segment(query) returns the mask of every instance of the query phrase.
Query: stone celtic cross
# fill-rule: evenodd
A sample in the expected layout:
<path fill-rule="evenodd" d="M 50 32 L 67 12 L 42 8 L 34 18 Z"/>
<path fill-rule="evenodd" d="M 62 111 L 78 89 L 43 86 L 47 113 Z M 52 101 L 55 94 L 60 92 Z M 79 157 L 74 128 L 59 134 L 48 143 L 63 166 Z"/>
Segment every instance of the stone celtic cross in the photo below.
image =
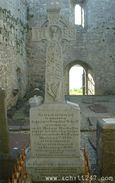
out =
<path fill-rule="evenodd" d="M 63 60 L 62 45 L 62 41 L 64 40 L 68 41 L 75 40 L 75 31 L 74 26 L 70 25 L 69 26 L 69 22 L 64 21 L 63 17 L 60 16 L 60 6 L 59 2 L 55 0 L 51 0 L 48 5 L 47 11 L 48 15 L 48 17 L 47 26 L 38 28 L 33 28 L 32 31 L 32 40 L 34 41 L 47 40 L 46 60 L 46 64 L 45 81 L 45 103 L 63 103 L 64 101 L 64 97 L 63 74 Z"/>

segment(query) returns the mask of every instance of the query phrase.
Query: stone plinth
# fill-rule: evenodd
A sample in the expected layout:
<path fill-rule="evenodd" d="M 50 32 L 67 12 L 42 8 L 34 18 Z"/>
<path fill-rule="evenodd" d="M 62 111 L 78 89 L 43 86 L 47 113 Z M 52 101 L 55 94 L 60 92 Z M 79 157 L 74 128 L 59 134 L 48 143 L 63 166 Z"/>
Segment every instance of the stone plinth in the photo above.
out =
<path fill-rule="evenodd" d="M 29 173 L 32 177 L 33 181 L 37 182 L 42 181 L 47 181 L 46 178 L 48 176 L 56 176 L 60 178 L 64 176 L 76 176 L 80 174 L 83 174 L 83 164 L 82 159 L 80 153 L 80 111 L 78 105 L 64 104 L 43 104 L 42 106 L 36 107 L 31 108 L 30 113 L 30 126 L 31 152 L 31 156 L 29 160 L 27 162 L 27 168 Z"/>
<path fill-rule="evenodd" d="M 107 119 L 99 120 L 97 123 L 97 164 L 98 174 L 101 176 L 111 176 L 115 177 L 115 118 L 105 118 Z"/>

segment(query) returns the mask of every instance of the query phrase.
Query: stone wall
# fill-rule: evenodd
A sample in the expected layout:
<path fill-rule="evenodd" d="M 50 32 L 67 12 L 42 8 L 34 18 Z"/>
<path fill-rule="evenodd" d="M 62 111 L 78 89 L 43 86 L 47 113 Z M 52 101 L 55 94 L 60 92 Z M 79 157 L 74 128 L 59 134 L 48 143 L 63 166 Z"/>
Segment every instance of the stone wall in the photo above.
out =
<path fill-rule="evenodd" d="M 88 2 L 86 6 L 87 12 L 88 30 L 86 36 L 86 37 L 88 41 L 87 47 L 88 53 L 88 62 L 90 62 L 93 69 L 95 82 L 96 82 L 96 92 L 97 94 L 110 93 L 115 92 L 114 87 L 115 89 L 115 79 L 114 81 L 115 75 L 115 55 L 114 51 L 115 47 L 115 13 L 114 15 L 115 9 L 115 1 L 113 0 L 103 0 L 101 1 L 97 0 L 93 0 L 95 1 L 88 0 Z"/>
<path fill-rule="evenodd" d="M 84 9 L 85 19 L 85 24 L 84 28 L 76 25 L 76 40 L 71 42 L 69 46 L 67 46 L 64 52 L 64 64 L 66 69 L 69 64 L 80 62 L 78 63 L 82 65 L 85 64 L 92 70 L 92 75 L 94 79 L 95 83 L 96 94 L 98 95 L 114 93 L 115 82 L 114 77 L 115 79 L 115 56 L 114 52 L 115 46 L 114 41 L 115 29 L 114 25 L 115 21 L 114 13 L 115 5 L 115 0 L 101 0 L 103 1 L 97 0 L 92 1 L 90 0 L 79 1 Z M 30 4 L 28 14 L 28 18 L 30 30 L 28 36 L 28 52 L 29 74 L 29 83 L 30 87 L 38 87 L 45 84 L 44 83 L 45 64 L 46 58 L 45 59 L 46 52 L 46 44 L 45 40 L 37 42 L 32 42 L 31 37 L 31 31 L 32 27 L 38 27 L 43 26 L 47 19 L 47 14 L 46 10 L 47 0 L 42 1 L 38 0 L 36 1 L 30 1 Z M 60 1 L 62 7 L 61 14 L 65 19 L 74 24 L 74 1 L 62 0 L 64 1 Z M 66 90 L 68 90 L 68 75 L 67 73 L 65 78 L 66 86 Z M 65 70 L 65 73 L 69 72 Z"/>
<path fill-rule="evenodd" d="M 44 88 L 45 76 L 45 70 L 46 52 L 46 43 L 45 41 L 33 42 L 32 41 L 32 27 L 38 27 L 42 25 L 46 20 L 46 0 L 43 0 L 42 2 L 39 0 L 35 0 L 33 1 L 31 0 L 29 1 L 28 16 L 27 15 L 28 20 L 29 30 L 27 38 L 28 43 L 27 48 L 27 56 L 29 72 L 29 88 L 31 88 L 31 89 L 36 87 L 40 88 Z"/>
<path fill-rule="evenodd" d="M 27 22 L 27 17 L 26 19 L 27 11 L 26 12 L 27 7 L 26 2 L 23 0 L 19 0 L 15 1 L 11 0 L 3 0 L 5 1 L 0 1 L 0 87 L 2 87 L 6 89 L 7 93 L 7 102 L 8 108 L 16 103 L 18 97 L 22 97 L 25 93 L 27 84 L 27 73 L 26 52 L 26 42 Z"/>

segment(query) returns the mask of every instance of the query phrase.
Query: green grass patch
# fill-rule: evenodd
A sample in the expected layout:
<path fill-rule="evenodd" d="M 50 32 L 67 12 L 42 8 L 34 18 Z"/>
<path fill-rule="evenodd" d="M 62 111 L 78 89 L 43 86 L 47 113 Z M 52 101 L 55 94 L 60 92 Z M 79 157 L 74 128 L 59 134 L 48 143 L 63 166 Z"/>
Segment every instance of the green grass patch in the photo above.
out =
<path fill-rule="evenodd" d="M 70 95 L 83 95 L 83 91 L 82 88 L 74 88 L 76 89 L 71 89 L 69 92 Z"/>

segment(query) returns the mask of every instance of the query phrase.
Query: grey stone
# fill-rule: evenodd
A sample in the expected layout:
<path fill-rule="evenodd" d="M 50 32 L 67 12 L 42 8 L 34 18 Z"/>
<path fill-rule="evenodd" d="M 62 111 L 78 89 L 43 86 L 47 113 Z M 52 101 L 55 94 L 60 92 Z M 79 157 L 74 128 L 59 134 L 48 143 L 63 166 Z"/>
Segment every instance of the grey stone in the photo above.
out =
<path fill-rule="evenodd" d="M 115 179 L 115 173 L 114 169 L 115 165 L 115 133 L 115 118 L 104 118 L 106 119 L 99 120 L 97 124 L 97 164 L 98 174 L 101 176 L 113 176 Z"/>
<path fill-rule="evenodd" d="M 45 178 L 47 176 L 58 176 L 58 178 L 60 178 L 66 175 L 67 176 L 71 175 L 77 177 L 78 175 L 83 173 L 83 159 L 81 155 L 80 148 L 80 111 L 78 105 L 66 104 L 44 104 L 37 107 L 35 107 L 31 108 L 30 113 L 30 124 L 31 152 L 31 156 L 26 165 L 27 167 L 28 172 L 32 177 L 34 182 L 35 181 L 46 181 Z"/>
<path fill-rule="evenodd" d="M 1 179 L 7 179 L 10 174 L 11 170 L 10 168 L 11 168 L 12 163 L 10 155 L 9 138 L 8 127 L 7 120 L 6 107 L 6 103 L 5 99 L 6 97 L 5 90 L 1 88 L 0 89 L 0 171 L 1 169 L 0 174 L 0 181 L 1 183 Z"/>
<path fill-rule="evenodd" d="M 43 101 L 43 97 L 41 96 L 36 96 L 35 94 L 35 96 L 29 99 L 29 100 L 30 107 L 35 107 L 41 105 Z"/>
<path fill-rule="evenodd" d="M 4 90 L 0 88 L 0 156 L 3 156 L 1 155 L 5 156 L 6 154 L 6 157 L 9 153 L 9 140 L 8 127 L 7 120 L 6 107 L 5 96 L 6 98 L 5 94 L 5 90 Z"/>
<path fill-rule="evenodd" d="M 74 31 L 72 31 L 71 25 L 64 27 L 60 25 L 60 12 L 59 1 L 53 0 L 48 5 L 47 14 L 48 12 L 48 25 L 46 29 L 46 27 L 35 30 L 33 30 L 33 40 L 39 39 L 43 39 L 43 33 L 44 35 L 44 39 L 47 39 L 46 61 L 45 86 L 45 100 L 44 104 L 37 107 L 31 105 L 30 114 L 30 128 L 31 150 L 31 154 L 30 158 L 26 164 L 28 172 L 32 178 L 32 181 L 36 182 L 47 181 L 46 176 L 56 176 L 61 179 L 62 177 L 71 175 L 77 177 L 78 175 L 83 173 L 83 161 L 82 156 L 80 152 L 80 110 L 78 105 L 70 102 L 66 104 L 64 101 L 63 74 L 63 59 L 61 41 L 66 38 L 69 41 L 74 38 Z M 34 104 L 36 98 L 34 96 Z"/>

